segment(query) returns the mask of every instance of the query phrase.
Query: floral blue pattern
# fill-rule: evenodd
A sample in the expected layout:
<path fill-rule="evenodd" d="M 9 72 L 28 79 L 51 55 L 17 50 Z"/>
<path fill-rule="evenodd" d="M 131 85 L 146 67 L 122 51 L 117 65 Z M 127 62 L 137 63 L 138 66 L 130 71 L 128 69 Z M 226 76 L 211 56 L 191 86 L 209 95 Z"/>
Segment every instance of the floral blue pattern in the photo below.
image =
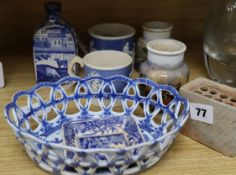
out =
<path fill-rule="evenodd" d="M 107 175 L 120 174 L 133 174 L 148 168 L 156 163 L 168 149 L 179 131 L 188 118 L 189 106 L 188 100 L 178 94 L 178 92 L 171 86 L 157 84 L 150 80 L 142 78 L 132 79 L 122 76 L 114 76 L 109 78 L 97 77 L 88 77 L 84 79 L 76 77 L 67 77 L 55 82 L 43 82 L 38 84 L 29 90 L 18 92 L 13 98 L 12 102 L 5 107 L 5 114 L 7 122 L 13 130 L 17 138 L 24 146 L 29 156 L 33 160 L 41 167 L 46 170 L 56 174 L 91 174 L 103 174 Z M 107 148 L 83 149 L 65 145 L 62 140 L 62 127 L 65 122 L 75 120 L 94 119 L 95 116 L 126 116 L 127 119 L 132 116 L 144 137 L 145 141 L 136 145 L 123 148 Z M 162 94 L 167 91 L 174 96 L 168 105 L 162 102 Z M 117 93 L 114 83 L 118 81 L 126 82 L 126 86 L 123 89 L 122 93 Z M 139 89 L 140 85 L 147 85 L 151 90 L 147 96 L 142 96 Z M 90 81 L 98 80 L 101 84 L 97 91 L 92 90 Z M 93 100 L 97 100 L 100 110 L 92 110 Z M 74 105 L 73 112 L 68 112 L 73 101 Z M 119 111 L 116 110 L 116 102 L 120 103 Z M 65 152 L 72 152 L 71 156 L 67 156 Z M 68 88 L 67 84 L 73 84 L 73 87 Z M 104 88 L 109 88 L 110 91 L 104 92 Z M 98 158 L 98 155 L 103 155 L 102 159 Z M 23 99 L 23 104 L 18 102 Z M 41 95 L 40 92 L 46 92 Z M 131 127 L 127 126 L 127 130 Z"/>

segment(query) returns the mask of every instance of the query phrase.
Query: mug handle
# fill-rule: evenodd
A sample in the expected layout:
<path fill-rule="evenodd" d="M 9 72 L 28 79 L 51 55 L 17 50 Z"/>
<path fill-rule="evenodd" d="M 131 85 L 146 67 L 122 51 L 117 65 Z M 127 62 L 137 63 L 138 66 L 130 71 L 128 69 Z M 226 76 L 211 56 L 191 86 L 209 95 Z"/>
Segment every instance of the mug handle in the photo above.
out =
<path fill-rule="evenodd" d="M 78 56 L 77 56 L 73 58 L 69 64 L 68 69 L 68 74 L 71 76 L 76 76 L 76 75 L 73 70 L 73 68 L 74 64 L 78 63 L 78 65 L 79 63 L 82 68 L 84 67 L 84 63 L 82 58 Z"/>

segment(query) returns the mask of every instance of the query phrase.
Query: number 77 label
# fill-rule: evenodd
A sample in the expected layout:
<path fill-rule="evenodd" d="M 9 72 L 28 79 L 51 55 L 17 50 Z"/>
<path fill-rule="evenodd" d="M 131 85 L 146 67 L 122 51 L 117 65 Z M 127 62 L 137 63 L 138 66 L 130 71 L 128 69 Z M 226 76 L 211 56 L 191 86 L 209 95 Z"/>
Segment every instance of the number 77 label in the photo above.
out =
<path fill-rule="evenodd" d="M 203 122 L 210 124 L 213 124 L 213 107 L 209 105 L 207 105 L 196 103 L 190 103 L 190 117 L 191 119 Z"/>

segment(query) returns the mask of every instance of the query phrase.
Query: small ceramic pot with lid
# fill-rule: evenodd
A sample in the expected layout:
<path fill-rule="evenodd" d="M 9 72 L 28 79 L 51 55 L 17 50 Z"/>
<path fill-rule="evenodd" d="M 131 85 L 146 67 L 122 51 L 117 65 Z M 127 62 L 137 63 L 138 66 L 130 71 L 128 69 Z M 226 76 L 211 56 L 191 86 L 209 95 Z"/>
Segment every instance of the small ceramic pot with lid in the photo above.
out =
<path fill-rule="evenodd" d="M 171 32 L 172 28 L 173 30 L 173 25 L 165 22 L 157 21 L 151 21 L 143 24 L 142 29 L 143 27 L 143 37 L 145 42 L 148 42 L 152 40 L 157 39 L 170 38 Z"/>
<path fill-rule="evenodd" d="M 136 50 L 135 65 L 135 69 L 139 71 L 140 70 L 140 66 L 143 62 L 147 60 L 147 51 L 146 44 L 150 41 L 157 39 L 163 39 L 170 38 L 171 36 L 171 32 L 173 28 L 173 25 L 169 23 L 158 21 L 151 21 L 144 23 L 142 26 L 143 32 L 143 36 L 138 39 L 137 44 Z"/>
<path fill-rule="evenodd" d="M 148 52 L 147 57 L 147 61 L 142 64 L 140 70 L 140 77 L 145 77 L 151 79 L 156 82 L 162 84 L 166 84 L 174 86 L 178 90 L 182 85 L 188 81 L 189 75 L 189 71 L 188 67 L 184 62 L 184 54 L 186 50 L 186 45 L 183 43 L 179 41 L 172 39 L 156 39 L 158 40 L 154 40 L 147 43 L 147 48 Z"/>

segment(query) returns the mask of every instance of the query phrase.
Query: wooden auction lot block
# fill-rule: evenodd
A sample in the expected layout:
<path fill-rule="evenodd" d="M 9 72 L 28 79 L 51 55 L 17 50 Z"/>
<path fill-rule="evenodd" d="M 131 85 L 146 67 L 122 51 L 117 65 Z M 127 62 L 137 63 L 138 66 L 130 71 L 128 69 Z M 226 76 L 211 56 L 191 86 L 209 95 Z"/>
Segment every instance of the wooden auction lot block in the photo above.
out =
<path fill-rule="evenodd" d="M 213 107 L 213 124 L 210 124 L 199 121 L 194 120 L 190 118 L 186 123 L 181 131 L 184 135 L 188 136 L 228 156 L 236 156 L 236 88 L 234 88 L 224 85 L 218 83 L 204 78 L 199 78 L 192 81 L 181 87 L 180 92 L 182 95 L 189 99 L 190 103 L 198 103 L 206 105 L 209 105 Z"/>

